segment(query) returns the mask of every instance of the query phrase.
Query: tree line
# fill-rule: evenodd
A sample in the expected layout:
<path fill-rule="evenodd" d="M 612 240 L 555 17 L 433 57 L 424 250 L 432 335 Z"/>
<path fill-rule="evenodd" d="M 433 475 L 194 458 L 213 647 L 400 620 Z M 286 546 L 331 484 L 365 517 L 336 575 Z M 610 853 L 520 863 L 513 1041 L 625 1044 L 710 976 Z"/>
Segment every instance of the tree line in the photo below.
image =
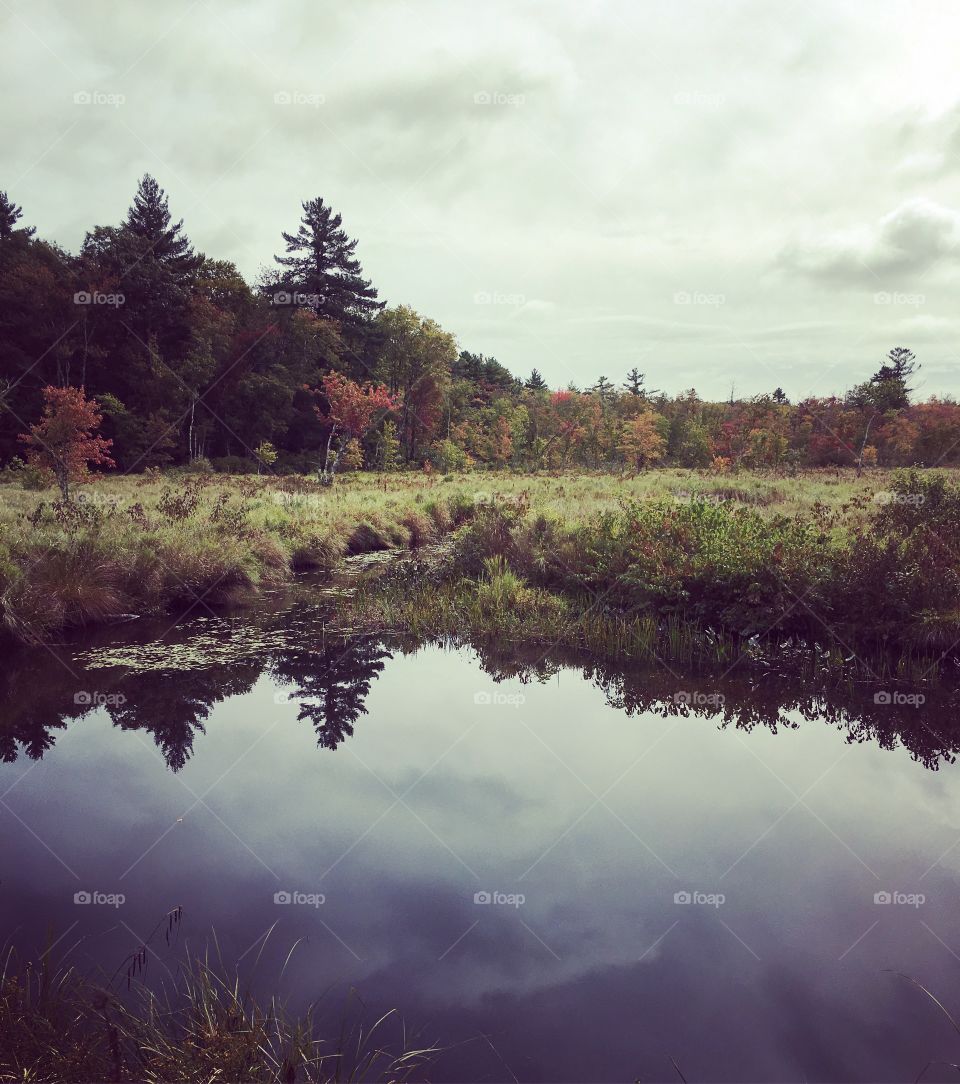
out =
<path fill-rule="evenodd" d="M 122 471 L 181 465 L 240 472 L 423 468 L 447 471 L 474 467 L 642 469 L 654 464 L 726 468 L 955 463 L 960 457 L 960 407 L 949 397 L 910 402 L 915 356 L 905 347 L 894 347 L 871 377 L 841 396 L 811 397 L 792 404 L 782 391 L 721 402 L 703 401 L 694 389 L 674 396 L 651 389 L 635 367 L 618 384 L 602 376 L 589 388 L 550 389 L 537 370 L 521 381 L 494 358 L 460 349 L 454 336 L 407 305 L 386 305 L 365 274 L 340 216 L 319 197 L 304 202 L 296 231 L 282 234 L 282 251 L 251 286 L 232 263 L 197 252 L 155 178 L 145 175 L 120 226 L 94 226 L 75 254 L 37 236 L 12 198 L 0 191 L 0 460 L 10 464 L 51 430 L 51 403 L 68 400 L 73 411 L 99 420 L 94 429 Z"/>

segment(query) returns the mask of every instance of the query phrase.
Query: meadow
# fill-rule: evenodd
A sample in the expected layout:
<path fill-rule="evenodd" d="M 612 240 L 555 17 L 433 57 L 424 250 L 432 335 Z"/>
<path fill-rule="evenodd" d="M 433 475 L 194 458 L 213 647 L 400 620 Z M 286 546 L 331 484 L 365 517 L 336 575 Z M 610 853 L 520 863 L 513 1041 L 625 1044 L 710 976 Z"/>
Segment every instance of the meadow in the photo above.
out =
<path fill-rule="evenodd" d="M 670 469 L 626 475 L 576 472 L 350 473 L 329 487 L 305 476 L 160 473 L 97 479 L 67 504 L 10 476 L 0 488 L 0 611 L 6 633 L 34 643 L 70 627 L 233 601 L 287 580 L 304 570 L 333 570 L 347 557 L 379 551 L 414 551 L 451 537 L 441 560 L 407 562 L 361 597 L 367 619 L 418 631 L 507 633 L 516 638 L 554 635 L 576 615 L 615 620 L 633 632 L 665 619 L 689 622 L 738 638 L 787 632 L 815 638 L 825 632 L 857 644 L 942 650 L 953 643 L 958 626 L 958 472 L 818 470 L 789 475 L 759 471 L 729 474 Z M 581 627 L 578 643 L 602 636 Z"/>

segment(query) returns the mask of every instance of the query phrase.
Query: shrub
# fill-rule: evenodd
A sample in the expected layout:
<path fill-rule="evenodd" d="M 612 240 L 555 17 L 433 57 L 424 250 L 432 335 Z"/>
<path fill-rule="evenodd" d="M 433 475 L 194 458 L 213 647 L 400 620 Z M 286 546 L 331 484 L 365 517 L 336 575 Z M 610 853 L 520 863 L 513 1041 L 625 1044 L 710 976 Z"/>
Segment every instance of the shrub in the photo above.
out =
<path fill-rule="evenodd" d="M 213 473 L 213 467 L 209 459 L 202 456 L 198 456 L 187 464 L 182 467 L 182 471 L 187 474 L 209 474 Z"/>
<path fill-rule="evenodd" d="M 468 458 L 466 452 L 452 441 L 445 439 L 436 442 L 428 448 L 427 460 L 433 468 L 446 474 L 451 472 L 466 470 L 468 463 Z"/>
<path fill-rule="evenodd" d="M 242 456 L 230 455 L 215 458 L 210 461 L 212 469 L 218 473 L 237 475 L 255 474 L 257 470 L 256 462 Z"/>

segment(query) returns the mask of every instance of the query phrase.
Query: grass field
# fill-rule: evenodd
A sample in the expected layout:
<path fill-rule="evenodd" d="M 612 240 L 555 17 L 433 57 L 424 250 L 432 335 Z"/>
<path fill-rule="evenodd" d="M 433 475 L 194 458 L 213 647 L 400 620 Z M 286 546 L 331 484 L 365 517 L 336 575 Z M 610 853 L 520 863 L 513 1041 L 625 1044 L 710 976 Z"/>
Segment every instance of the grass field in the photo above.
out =
<path fill-rule="evenodd" d="M 10 481 L 0 486 L 0 609 L 4 629 L 23 640 L 38 641 L 66 627 L 162 610 L 201 599 L 212 603 L 285 580 L 303 568 L 333 568 L 344 555 L 421 546 L 475 521 L 474 533 L 495 514 L 511 517 L 512 551 L 491 544 L 462 575 L 491 579 L 481 559 L 501 558 L 522 580 L 568 593 L 587 586 L 591 572 L 626 582 L 649 553 L 638 554 L 630 568 L 613 560 L 626 514 L 635 535 L 641 520 L 649 544 L 683 580 L 677 561 L 705 549 L 692 586 L 731 578 L 730 563 L 762 563 L 767 553 L 821 545 L 846 546 L 884 512 L 896 478 L 888 472 L 816 471 L 790 477 L 758 472 L 720 475 L 675 469 L 626 476 L 574 473 L 523 475 L 505 473 L 346 475 L 330 488 L 302 476 L 156 475 L 104 478 L 80 489 L 74 502 L 65 506 L 52 490 L 37 492 Z M 566 579 L 549 570 L 551 545 L 561 568 L 573 573 Z M 937 472 L 952 493 L 957 472 Z M 633 592 L 627 610 L 642 608 L 643 593 Z M 651 596 L 647 610 L 663 610 Z M 676 532 L 686 522 L 693 533 Z M 689 595 L 690 582 L 676 589 Z"/>

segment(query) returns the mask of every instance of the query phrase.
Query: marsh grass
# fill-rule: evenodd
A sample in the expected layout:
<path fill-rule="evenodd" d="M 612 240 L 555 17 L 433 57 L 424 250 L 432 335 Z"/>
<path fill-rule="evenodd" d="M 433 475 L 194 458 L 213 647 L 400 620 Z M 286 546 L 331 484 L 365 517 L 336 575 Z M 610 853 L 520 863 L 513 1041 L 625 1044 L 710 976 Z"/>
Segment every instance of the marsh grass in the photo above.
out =
<path fill-rule="evenodd" d="M 300 1016 L 292 1016 L 276 997 L 262 1005 L 224 964 L 217 945 L 216 956 L 186 957 L 171 980 L 155 989 L 144 980 L 150 949 L 145 944 L 110 977 L 91 979 L 70 966 L 52 967 L 45 953 L 38 963 L 19 966 L 12 950 L 7 952 L 0 973 L 0 1081 L 12 1084 L 88 1084 L 92 1081 L 181 1082 L 321 1082 L 404 1081 L 421 1078 L 439 1050 L 414 1044 L 391 1011 L 368 1025 L 366 1008 L 353 991 L 335 1024 L 321 1019 L 315 1006 Z M 284 969 L 297 947 L 289 951 Z M 392 1024 L 394 1037 L 385 1034 Z"/>
<path fill-rule="evenodd" d="M 836 541 L 864 527 L 876 513 L 875 496 L 893 485 L 889 472 L 875 471 L 857 479 L 852 471 L 811 471 L 792 477 L 763 472 L 728 475 L 673 469 L 628 476 L 594 473 L 353 474 L 329 488 L 301 476 L 245 476 L 148 473 L 139 477 L 105 477 L 82 489 L 72 506 L 18 484 L 0 484 L 0 615 L 4 630 L 26 641 L 46 640 L 68 627 L 169 610 L 199 609 L 246 596 L 286 580 L 300 570 L 333 570 L 345 556 L 369 552 L 414 549 L 434 543 L 490 507 L 509 510 L 527 523 L 527 534 L 505 558 L 528 592 L 519 591 L 521 610 L 555 611 L 556 604 L 529 592 L 541 586 L 565 595 L 606 590 L 616 576 L 623 587 L 628 581 L 609 559 L 617 538 L 610 535 L 605 556 L 591 549 L 597 522 L 615 523 L 625 507 L 655 508 L 662 523 L 670 510 L 716 509 L 715 523 L 742 525 L 735 512 L 753 513 L 754 535 L 762 535 L 787 519 Z M 712 606 L 711 589 L 749 549 L 750 539 L 735 541 L 729 531 L 717 544 L 715 565 L 703 563 L 701 582 L 691 585 Z M 936 607 L 922 619 L 931 645 L 948 640 L 957 623 Z M 473 577 L 482 576 L 482 559 L 500 551 L 479 546 Z M 650 542 L 667 553 L 671 539 L 653 531 Z M 487 602 L 503 582 L 488 579 Z M 636 602 L 643 594 L 639 580 L 631 585 Z"/>
<path fill-rule="evenodd" d="M 486 503 L 455 537 L 450 553 L 438 564 L 409 563 L 362 589 L 354 600 L 362 620 L 414 634 L 496 638 L 585 648 L 609 658 L 736 660 L 746 655 L 781 655 L 800 667 L 827 659 L 833 668 L 879 679 L 912 680 L 939 675 L 953 665 L 951 650 L 960 640 L 960 485 L 943 473 L 902 472 L 884 479 L 886 502 L 879 504 L 861 494 L 831 509 L 817 499 L 805 513 L 789 516 L 749 502 L 705 498 L 633 500 L 569 519 L 543 511 L 539 501 Z"/>
<path fill-rule="evenodd" d="M 146 477 L 102 480 L 83 490 L 78 501 L 69 505 L 18 487 L 0 485 L 0 613 L 5 631 L 27 642 L 44 641 L 64 628 L 171 609 L 195 609 L 235 600 L 289 579 L 297 571 L 334 569 L 345 555 L 413 548 L 433 541 L 471 516 L 474 502 L 465 487 L 436 492 L 428 479 L 401 480 L 384 487 L 369 475 L 362 483 L 323 487 L 303 478 L 238 478 L 227 476 Z"/>

